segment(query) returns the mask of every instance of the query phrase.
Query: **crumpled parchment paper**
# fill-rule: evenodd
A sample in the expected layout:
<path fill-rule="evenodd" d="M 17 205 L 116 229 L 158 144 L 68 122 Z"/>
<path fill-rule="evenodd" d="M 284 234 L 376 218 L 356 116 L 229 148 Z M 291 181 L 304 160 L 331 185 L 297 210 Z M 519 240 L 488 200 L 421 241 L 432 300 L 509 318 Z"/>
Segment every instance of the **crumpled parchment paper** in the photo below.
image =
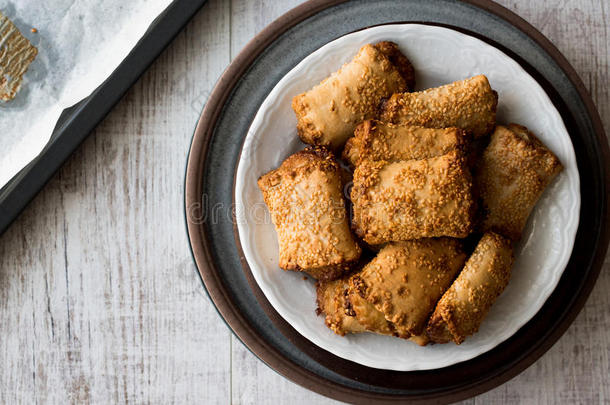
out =
<path fill-rule="evenodd" d="M 135 46 L 155 18 L 165 10 L 172 0 L 17 0 L 0 0 L 0 9 L 38 49 L 38 55 L 25 75 L 21 88 L 14 100 L 4 103 L 0 101 L 0 187 L 4 186 L 13 176 L 39 154 L 47 143 L 62 111 L 88 96 L 108 77 Z"/>

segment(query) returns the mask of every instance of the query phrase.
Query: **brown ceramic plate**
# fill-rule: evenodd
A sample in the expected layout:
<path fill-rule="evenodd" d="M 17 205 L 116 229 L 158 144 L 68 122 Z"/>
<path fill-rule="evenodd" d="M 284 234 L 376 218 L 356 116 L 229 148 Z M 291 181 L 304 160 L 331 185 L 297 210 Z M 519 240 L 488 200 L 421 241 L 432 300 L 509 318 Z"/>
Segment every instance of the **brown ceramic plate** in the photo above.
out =
<path fill-rule="evenodd" d="M 203 112 L 194 135 L 186 171 L 185 198 L 187 226 L 194 258 L 208 294 L 231 329 L 258 357 L 281 374 L 310 389 L 333 398 L 354 402 L 384 401 L 454 401 L 478 394 L 505 382 L 533 363 L 562 335 L 584 304 L 594 284 L 604 259 L 608 241 L 607 221 L 608 207 L 608 147 L 598 114 L 580 79 L 559 51 L 535 29 L 513 13 L 492 2 L 480 0 L 459 2 L 414 0 L 406 4 L 399 1 L 359 2 L 313 1 L 300 6 L 278 19 L 251 41 L 225 72 L 213 91 Z M 347 33 L 371 26 L 397 22 L 415 22 L 447 26 L 477 37 L 502 50 L 522 65 L 545 89 L 563 118 L 575 149 L 580 175 L 582 204 L 579 229 L 571 259 L 556 289 L 536 316 L 509 339 L 492 350 L 471 360 L 441 369 L 426 371 L 400 372 L 369 368 L 337 357 L 306 340 L 281 318 L 268 302 L 254 281 L 235 236 L 231 211 L 233 199 L 233 176 L 247 130 L 260 104 L 278 81 L 305 56 L 326 43 Z"/>

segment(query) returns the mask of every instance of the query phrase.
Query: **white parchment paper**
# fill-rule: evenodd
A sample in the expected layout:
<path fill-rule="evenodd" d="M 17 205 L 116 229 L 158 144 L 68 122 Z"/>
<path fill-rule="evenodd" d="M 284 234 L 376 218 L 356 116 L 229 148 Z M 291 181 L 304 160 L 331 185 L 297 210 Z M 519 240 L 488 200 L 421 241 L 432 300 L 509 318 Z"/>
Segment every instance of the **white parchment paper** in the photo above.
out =
<path fill-rule="evenodd" d="M 0 188 L 4 185 L 22 168 L 38 155 L 48 141 L 62 111 L 88 96 L 113 72 L 141 38 L 155 18 L 170 4 L 171 0 L 6 0 L 0 0 L 0 11 L 12 20 L 20 30 L 40 51 L 26 74 L 20 90 L 15 99 L 6 103 L 0 102 Z M 32 27 L 36 29 L 36 33 L 31 32 Z"/>

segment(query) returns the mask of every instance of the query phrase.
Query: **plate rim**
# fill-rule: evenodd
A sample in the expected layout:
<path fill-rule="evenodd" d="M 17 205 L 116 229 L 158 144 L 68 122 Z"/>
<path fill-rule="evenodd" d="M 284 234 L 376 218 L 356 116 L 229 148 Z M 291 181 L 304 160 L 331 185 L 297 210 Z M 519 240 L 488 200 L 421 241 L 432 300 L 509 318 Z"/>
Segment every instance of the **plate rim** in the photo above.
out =
<path fill-rule="evenodd" d="M 601 227 L 597 248 L 592 256 L 589 276 L 574 299 L 565 316 L 541 343 L 519 359 L 510 367 L 493 376 L 465 386 L 453 387 L 441 392 L 404 396 L 375 393 L 345 386 L 325 379 L 318 375 L 297 365 L 281 355 L 278 350 L 257 337 L 258 333 L 232 304 L 223 284 L 214 268 L 209 241 L 203 224 L 196 221 L 193 209 L 201 197 L 203 168 L 213 130 L 231 90 L 252 63 L 264 49 L 287 30 L 295 25 L 325 9 L 344 2 L 344 0 L 311 0 L 292 9 L 273 22 L 251 40 L 225 71 L 212 91 L 195 130 L 189 151 L 185 180 L 185 218 L 191 251 L 204 288 L 221 316 L 236 335 L 254 354 L 276 371 L 298 384 L 319 393 L 339 400 L 360 402 L 373 399 L 394 402 L 398 400 L 459 400 L 484 392 L 512 378 L 530 365 L 549 349 L 567 329 L 582 308 L 596 281 L 604 260 L 610 234 L 608 227 Z M 609 203 L 607 193 L 610 183 L 610 153 L 601 120 L 592 100 L 582 81 L 567 60 L 554 45 L 535 28 L 513 12 L 489 0 L 462 0 L 462 2 L 479 8 L 504 20 L 530 38 L 550 56 L 568 78 L 581 98 L 600 146 L 600 159 L 604 171 L 602 179 L 606 192 L 601 215 L 602 223 L 608 224 Z M 263 293 L 252 288 L 256 296 Z M 412 21 L 427 24 L 422 21 Z"/>

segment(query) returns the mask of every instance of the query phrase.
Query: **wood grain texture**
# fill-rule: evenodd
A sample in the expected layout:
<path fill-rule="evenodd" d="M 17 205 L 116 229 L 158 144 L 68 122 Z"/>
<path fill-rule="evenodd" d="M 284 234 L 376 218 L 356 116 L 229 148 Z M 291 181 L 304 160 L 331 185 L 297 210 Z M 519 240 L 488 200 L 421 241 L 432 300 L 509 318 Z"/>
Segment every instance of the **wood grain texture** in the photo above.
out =
<path fill-rule="evenodd" d="M 205 295 L 191 261 L 181 209 L 184 165 L 194 125 L 202 106 L 220 73 L 259 30 L 301 1 L 211 0 L 6 232 L 0 239 L 0 403 L 178 403 L 289 404 L 336 403 L 291 383 L 267 367 L 232 336 Z M 610 403 L 609 377 L 610 363 L 610 264 L 607 259 L 600 278 L 583 311 L 560 341 L 528 370 L 502 386 L 465 402 L 490 404 L 519 403 Z M 608 3 L 600 0 L 499 1 L 537 27 L 562 51 L 581 76 L 599 108 L 605 128 L 610 128 Z"/>

